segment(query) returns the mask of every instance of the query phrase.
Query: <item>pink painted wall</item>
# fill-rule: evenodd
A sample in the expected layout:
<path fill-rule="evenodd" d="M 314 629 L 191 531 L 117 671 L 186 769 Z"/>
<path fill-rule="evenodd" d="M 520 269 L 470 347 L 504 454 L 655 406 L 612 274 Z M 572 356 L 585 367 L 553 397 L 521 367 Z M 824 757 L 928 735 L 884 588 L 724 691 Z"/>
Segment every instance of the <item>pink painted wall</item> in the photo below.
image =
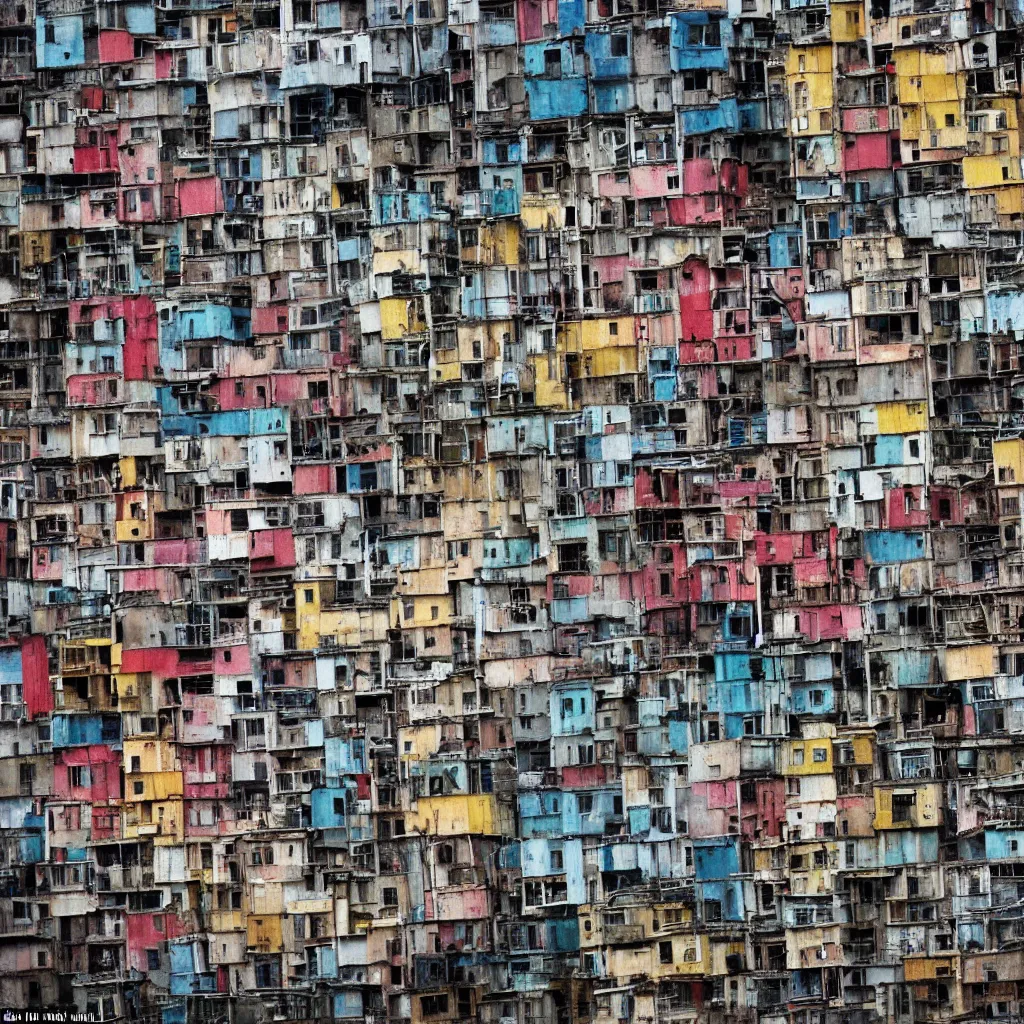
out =
<path fill-rule="evenodd" d="M 159 949 L 162 942 L 184 934 L 184 926 L 176 915 L 162 912 L 132 913 L 126 915 L 127 926 L 126 931 L 127 961 L 128 967 L 144 973 L 148 973 L 147 949 Z"/>
<path fill-rule="evenodd" d="M 247 675 L 251 673 L 252 667 L 249 648 L 247 643 L 213 648 L 213 672 L 218 675 Z"/>
<path fill-rule="evenodd" d="M 157 336 L 157 316 L 155 304 L 149 296 L 135 296 L 124 299 L 124 314 L 126 322 L 125 335 L 125 343 L 123 352 L 125 380 L 147 380 L 152 378 L 154 368 L 159 364 Z"/>
<path fill-rule="evenodd" d="M 152 564 L 157 565 L 190 565 L 203 562 L 204 558 L 202 553 L 203 541 L 198 539 L 168 539 L 152 541 L 147 547 L 152 550 Z"/>
<path fill-rule="evenodd" d="M 226 377 L 219 380 L 211 389 L 217 397 L 221 410 L 230 410 L 252 408 L 268 408 L 270 404 L 271 378 L 265 377 Z M 257 393 L 258 386 L 263 388 L 262 394 Z M 240 384 L 242 393 L 238 394 L 238 384 Z"/>
<path fill-rule="evenodd" d="M 253 306 L 252 311 L 252 334 L 271 334 L 280 333 L 288 330 L 288 308 L 286 304 L 265 306 Z"/>
<path fill-rule="evenodd" d="M 678 473 L 660 473 L 662 498 L 655 493 L 651 470 L 644 466 L 638 466 L 634 480 L 635 503 L 637 507 L 678 507 L 680 502 L 678 482 Z"/>
<path fill-rule="evenodd" d="M 275 405 L 298 400 L 304 400 L 308 398 L 308 382 L 325 379 L 324 371 L 318 371 L 311 374 L 292 373 L 276 375 L 273 379 L 273 392 Z M 326 380 L 331 381 L 327 375 Z"/>
<path fill-rule="evenodd" d="M 713 332 L 713 314 L 711 309 L 710 270 L 706 262 L 698 258 L 689 258 L 684 262 L 682 271 L 679 275 L 680 314 L 681 336 L 683 342 L 711 340 Z"/>
<path fill-rule="evenodd" d="M 566 788 L 587 788 L 603 785 L 606 780 L 606 771 L 604 765 L 598 764 L 591 765 L 567 766 L 561 769 L 561 785 Z"/>
<path fill-rule="evenodd" d="M 122 799 L 120 778 L 121 764 L 121 753 L 103 745 L 66 748 L 55 754 L 53 785 L 54 796 L 59 800 L 92 803 L 105 803 Z M 89 767 L 89 781 L 87 785 L 75 786 L 70 785 L 68 769 L 72 767 Z"/>
<path fill-rule="evenodd" d="M 132 140 L 130 134 L 130 126 L 126 123 L 121 135 L 119 150 L 119 165 L 122 185 L 136 184 L 145 185 L 157 183 L 161 180 L 159 175 L 160 165 L 157 142 L 148 140 Z"/>
<path fill-rule="evenodd" d="M 215 177 L 183 179 L 178 182 L 178 198 L 181 217 L 209 215 L 223 211 L 223 196 L 219 180 Z"/>
<path fill-rule="evenodd" d="M 100 30 L 99 35 L 98 50 L 100 64 L 128 63 L 135 59 L 133 36 L 129 32 L 121 30 Z"/>
<path fill-rule="evenodd" d="M 862 170 L 887 168 L 891 166 L 889 135 L 886 131 L 846 136 L 846 143 L 844 147 L 844 159 L 845 167 L 848 172 Z M 853 145 L 848 144 L 852 141 Z"/>
<path fill-rule="evenodd" d="M 87 406 L 108 405 L 112 399 L 116 399 L 120 393 L 120 377 L 116 374 L 89 374 L 87 375 L 75 375 L 67 377 L 67 394 L 69 404 L 73 406 Z M 110 390 L 112 380 L 117 390 L 116 394 Z"/>
<path fill-rule="evenodd" d="M 118 220 L 134 223 L 141 223 L 152 222 L 158 219 L 161 197 L 159 186 L 151 186 L 143 185 L 119 190 L 118 197 Z M 136 209 L 131 210 L 127 192 L 132 192 L 135 196 Z"/>
<path fill-rule="evenodd" d="M 922 487 L 894 487 L 887 494 L 888 525 L 892 528 L 917 527 L 925 527 L 929 525 L 931 517 L 931 512 L 929 508 L 921 509 Z M 905 498 L 908 494 L 911 498 L 911 510 L 908 515 L 905 509 Z"/>
<path fill-rule="evenodd" d="M 90 129 L 77 129 L 73 168 L 75 174 L 88 173 L 97 173 L 118 169 L 117 141 L 117 132 L 92 129 L 97 135 L 97 144 L 89 144 Z"/>
<path fill-rule="evenodd" d="M 207 675 L 212 672 L 212 660 L 186 660 L 181 657 L 181 652 L 174 648 L 142 648 L 122 651 L 122 669 L 123 673 L 150 672 L 156 680 L 184 676 Z"/>
<path fill-rule="evenodd" d="M 777 838 L 781 836 L 781 827 L 786 815 L 785 781 L 780 778 L 758 780 L 755 784 L 755 804 L 742 804 L 742 833 L 752 840 L 760 829 L 762 837 Z"/>
<path fill-rule="evenodd" d="M 29 719 L 52 712 L 54 705 L 53 695 L 49 679 L 48 660 L 44 636 L 34 634 L 21 639 L 23 696 Z"/>
<path fill-rule="evenodd" d="M 256 571 L 293 567 L 295 563 L 294 536 L 290 527 L 280 529 L 258 530 L 252 532 L 250 538 L 250 554 L 251 570 Z"/>
<path fill-rule="evenodd" d="M 332 466 L 326 465 L 306 465 L 300 464 L 293 467 L 293 491 L 294 495 L 307 494 L 324 494 L 331 493 L 335 490 L 334 483 L 335 479 Z"/>
<path fill-rule="evenodd" d="M 628 256 L 623 255 L 615 256 L 599 256 L 591 258 L 591 266 L 599 273 L 599 278 L 602 283 L 617 282 L 622 282 L 625 278 L 627 268 L 630 262 Z"/>
<path fill-rule="evenodd" d="M 842 131 L 850 132 L 889 131 L 889 107 L 881 107 L 871 108 L 860 107 L 842 110 Z"/>

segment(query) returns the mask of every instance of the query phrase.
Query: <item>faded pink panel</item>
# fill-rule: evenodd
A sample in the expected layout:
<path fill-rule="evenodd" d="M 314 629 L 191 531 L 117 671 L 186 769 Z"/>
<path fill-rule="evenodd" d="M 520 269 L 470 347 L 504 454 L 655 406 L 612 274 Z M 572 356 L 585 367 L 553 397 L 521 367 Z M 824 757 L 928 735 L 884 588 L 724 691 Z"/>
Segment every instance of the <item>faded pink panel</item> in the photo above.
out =
<path fill-rule="evenodd" d="M 683 191 L 689 195 L 705 192 L 717 192 L 719 188 L 719 180 L 714 160 L 706 158 L 694 158 L 683 161 Z"/>
<path fill-rule="evenodd" d="M 122 575 L 122 589 L 126 592 L 137 592 L 156 591 L 162 588 L 163 569 L 128 569 Z"/>
<path fill-rule="evenodd" d="M 805 558 L 794 561 L 794 579 L 798 584 L 809 585 L 817 585 L 827 583 L 829 579 L 829 565 L 827 559 Z"/>
<path fill-rule="evenodd" d="M 624 281 L 629 260 L 627 255 L 616 255 L 614 256 L 601 256 L 592 258 L 591 263 L 593 268 L 597 270 L 600 276 L 600 280 L 605 283 Z"/>
<path fill-rule="evenodd" d="M 847 132 L 857 132 L 888 131 L 890 126 L 888 107 L 843 109 L 842 113 L 842 131 Z"/>
<path fill-rule="evenodd" d="M 121 174 L 121 184 L 126 185 L 134 184 L 149 185 L 159 181 L 159 162 L 157 147 L 154 142 L 138 141 L 132 142 L 129 135 L 123 139 L 118 155 L 118 164 Z"/>
<path fill-rule="evenodd" d="M 631 170 L 630 175 L 634 198 L 657 197 L 664 196 L 669 192 L 668 179 L 669 174 L 677 174 L 677 168 L 673 165 L 661 165 L 636 166 Z"/>
<path fill-rule="evenodd" d="M 206 531 L 208 536 L 221 536 L 231 533 L 230 511 L 225 509 L 208 508 L 206 512 Z"/>
<path fill-rule="evenodd" d="M 606 172 L 598 175 L 598 195 L 605 197 L 630 197 L 630 182 L 628 173 L 618 172 Z M 616 180 L 621 175 L 624 180 Z"/>
<path fill-rule="evenodd" d="M 606 777 L 605 765 L 597 764 L 591 765 L 567 766 L 562 769 L 561 783 L 563 787 L 570 788 L 582 787 L 587 788 L 604 784 Z"/>
<path fill-rule="evenodd" d="M 48 663 L 45 639 L 42 635 L 33 634 L 21 640 L 23 694 L 29 718 L 33 719 L 38 715 L 46 714 L 52 711 L 54 706 L 53 690 L 50 685 Z"/>
<path fill-rule="evenodd" d="M 37 546 L 33 551 L 32 579 L 54 582 L 62 581 L 63 576 L 63 561 L 58 554 L 51 558 L 51 548 L 47 546 Z M 59 546 L 56 551 L 60 552 Z"/>
<path fill-rule="evenodd" d="M 773 482 L 767 479 L 762 480 L 745 481 L 737 480 L 721 480 L 718 485 L 721 497 L 725 499 L 734 499 L 746 497 L 752 497 L 762 494 L 770 494 L 773 489 Z"/>
<path fill-rule="evenodd" d="M 271 385 L 271 378 L 263 376 L 258 377 L 230 378 L 221 383 L 221 409 L 250 408 L 264 408 L 268 407 Z M 238 394 L 237 385 L 240 380 L 242 387 L 242 393 Z M 228 392 L 230 383 L 230 395 Z"/>
<path fill-rule="evenodd" d="M 293 469 L 293 494 L 324 494 L 333 492 L 332 481 L 332 467 L 328 465 L 296 465 Z"/>
<path fill-rule="evenodd" d="M 366 452 L 351 456 L 346 460 L 350 463 L 364 463 L 384 461 L 390 461 L 392 456 L 392 450 L 390 444 L 380 444 L 367 450 Z"/>
<path fill-rule="evenodd" d="M 794 553 L 794 534 L 776 534 L 768 535 L 759 531 L 755 536 L 755 544 L 758 564 L 767 565 L 787 564 L 793 561 Z"/>
<path fill-rule="evenodd" d="M 308 395 L 308 382 L 324 379 L 322 370 L 315 375 L 295 374 L 286 374 L 276 375 L 273 379 L 273 401 L 275 405 L 306 399 Z"/>
<path fill-rule="evenodd" d="M 134 46 L 134 39 L 130 32 L 119 30 L 100 30 L 99 35 L 98 46 L 99 64 L 130 63 L 135 59 Z"/>
<path fill-rule="evenodd" d="M 154 541 L 150 546 L 153 550 L 153 564 L 158 565 L 176 565 L 200 563 L 204 560 L 203 552 L 204 542 L 198 539 L 167 539 Z"/>
<path fill-rule="evenodd" d="M 133 913 L 126 915 L 126 936 L 128 967 L 145 974 L 148 970 L 147 949 L 160 949 L 163 943 L 184 934 L 184 927 L 181 921 L 176 915 L 161 911 L 153 913 Z M 157 926 L 156 918 L 160 918 L 160 927 Z"/>
<path fill-rule="evenodd" d="M 543 0 L 523 0 L 517 5 L 519 41 L 524 42 L 541 38 L 543 34 Z"/>
<path fill-rule="evenodd" d="M 183 179 L 178 182 L 178 198 L 181 217 L 212 215 L 223 211 L 223 197 L 219 180 L 214 176 L 205 178 Z"/>
<path fill-rule="evenodd" d="M 917 527 L 925 527 L 929 525 L 930 510 L 921 508 L 922 487 L 899 487 L 891 489 L 888 493 L 888 525 L 892 528 Z M 906 508 L 906 498 L 909 494 L 911 501 L 911 507 L 909 513 Z"/>
<path fill-rule="evenodd" d="M 288 568 L 295 565 L 294 544 L 294 536 L 290 527 L 266 530 L 254 531 L 251 536 L 250 545 L 251 568 L 255 571 L 264 571 L 276 568 Z"/>
<path fill-rule="evenodd" d="M 284 305 L 273 305 L 269 306 L 253 306 L 252 311 L 252 330 L 254 334 L 270 334 L 279 333 L 288 329 L 288 307 Z"/>
<path fill-rule="evenodd" d="M 889 134 L 884 132 L 847 136 L 844 148 L 844 163 L 847 171 L 853 171 L 871 169 L 883 169 L 891 166 Z M 852 141 L 853 145 L 848 144 Z"/>
<path fill-rule="evenodd" d="M 213 654 L 214 672 L 223 675 L 247 675 L 252 669 L 249 647 L 245 644 L 238 644 L 222 648 L 214 647 Z"/>
<path fill-rule="evenodd" d="M 172 51 L 160 49 L 155 51 L 155 76 L 157 80 L 163 80 L 171 78 L 174 64 L 174 55 Z"/>

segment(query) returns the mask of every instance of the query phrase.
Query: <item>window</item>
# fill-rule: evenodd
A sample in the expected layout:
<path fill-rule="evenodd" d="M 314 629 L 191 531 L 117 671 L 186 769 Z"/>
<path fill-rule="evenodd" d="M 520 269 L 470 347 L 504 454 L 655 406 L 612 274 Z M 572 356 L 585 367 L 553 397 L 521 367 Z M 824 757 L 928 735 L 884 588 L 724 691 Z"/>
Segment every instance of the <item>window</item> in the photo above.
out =
<path fill-rule="evenodd" d="M 813 763 L 826 763 L 828 759 L 828 753 L 827 748 L 819 747 L 815 747 L 813 750 Z"/>
<path fill-rule="evenodd" d="M 809 89 L 806 82 L 797 82 L 794 87 L 794 108 L 798 116 L 806 116 L 809 108 Z"/>
<path fill-rule="evenodd" d="M 448 994 L 438 994 L 436 995 L 421 996 L 421 1012 L 423 1016 L 434 1016 L 448 1013 Z"/>
<path fill-rule="evenodd" d="M 610 39 L 610 53 L 612 57 L 627 57 L 629 54 L 629 38 L 627 34 L 623 33 L 614 33 Z"/>
<path fill-rule="evenodd" d="M 911 823 L 911 815 L 912 811 L 916 804 L 916 793 L 893 792 L 892 801 L 892 820 L 893 824 Z"/>
<path fill-rule="evenodd" d="M 717 47 L 721 46 L 720 27 L 718 20 L 713 20 L 705 24 L 692 24 L 688 25 L 687 44 L 690 46 Z"/>
<path fill-rule="evenodd" d="M 665 965 L 673 963 L 673 945 L 671 940 L 665 940 L 659 942 L 658 946 L 659 950 L 659 959 L 660 963 Z"/>

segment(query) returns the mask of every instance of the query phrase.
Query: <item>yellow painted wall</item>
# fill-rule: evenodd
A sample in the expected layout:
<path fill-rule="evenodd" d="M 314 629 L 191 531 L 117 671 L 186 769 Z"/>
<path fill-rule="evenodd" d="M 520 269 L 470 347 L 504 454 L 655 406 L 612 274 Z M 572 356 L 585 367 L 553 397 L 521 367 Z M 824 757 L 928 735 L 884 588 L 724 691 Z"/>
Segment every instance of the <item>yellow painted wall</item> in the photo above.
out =
<path fill-rule="evenodd" d="M 559 202 L 527 201 L 524 197 L 521 203 L 520 222 L 525 230 L 540 230 L 544 231 L 561 229 L 564 225 L 564 209 Z"/>
<path fill-rule="evenodd" d="M 451 598 L 447 595 L 429 594 L 431 595 L 407 596 L 393 600 L 391 606 L 391 622 L 399 621 L 403 628 L 425 627 L 446 625 L 450 619 L 452 610 Z M 413 606 L 413 616 L 408 618 L 406 605 L 411 602 Z M 436 618 L 433 613 L 434 608 L 438 609 Z"/>
<path fill-rule="evenodd" d="M 652 946 L 651 965 L 652 977 L 659 978 L 681 976 L 702 975 L 707 972 L 704 960 L 704 951 L 706 947 L 706 937 L 687 933 L 668 936 L 655 940 Z M 661 964 L 661 942 L 672 942 L 672 964 Z M 687 954 L 694 959 L 687 959 Z"/>
<path fill-rule="evenodd" d="M 879 434 L 896 434 L 915 433 L 928 429 L 927 405 L 925 402 L 889 402 L 876 405 L 878 430 Z"/>
<path fill-rule="evenodd" d="M 967 157 L 963 158 L 963 185 L 969 189 L 989 188 L 1008 182 L 1019 182 L 1021 178 L 1019 161 L 1008 155 L 988 156 Z"/>
<path fill-rule="evenodd" d="M 941 808 L 942 804 L 940 783 L 924 783 L 913 785 L 890 787 L 876 787 L 874 791 L 875 808 L 874 829 L 936 828 L 942 821 Z M 910 809 L 909 821 L 893 822 L 892 808 L 894 792 L 905 792 L 913 789 L 915 796 L 915 805 Z"/>
<path fill-rule="evenodd" d="M 375 251 L 372 258 L 372 270 L 374 274 L 412 273 L 422 273 L 420 253 L 416 250 L 406 249 L 388 251 Z M 382 299 L 382 304 L 393 300 Z"/>
<path fill-rule="evenodd" d="M 415 810 L 406 811 L 406 831 L 416 830 L 432 835 L 455 835 L 467 833 L 490 835 L 502 834 L 502 829 L 494 796 L 487 794 L 419 798 Z"/>
<path fill-rule="evenodd" d="M 957 973 L 957 963 L 955 957 L 906 956 L 903 960 L 903 967 L 904 977 L 907 982 L 931 980 L 941 976 L 955 978 Z"/>
<path fill-rule="evenodd" d="M 258 917 L 250 915 L 247 919 L 247 946 L 256 948 L 259 952 L 268 953 L 278 953 L 284 951 L 282 932 L 282 917 L 266 915 Z"/>
<path fill-rule="evenodd" d="M 602 377 L 622 374 L 637 373 L 637 349 L 632 346 L 608 348 L 589 353 L 583 357 L 583 377 Z"/>
<path fill-rule="evenodd" d="M 132 759 L 138 757 L 140 764 L 139 771 L 143 773 L 165 772 L 174 770 L 175 762 L 175 755 L 173 745 L 167 741 L 159 740 L 134 740 L 126 739 L 123 744 L 122 755 L 126 773 L 131 774 Z"/>
<path fill-rule="evenodd" d="M 304 581 L 296 584 L 296 616 L 297 644 L 299 649 L 310 650 L 319 647 L 319 636 L 334 636 L 343 644 L 350 643 L 354 644 L 384 637 L 388 626 L 384 613 L 375 613 L 371 619 L 364 619 L 356 609 L 322 610 L 320 588 L 312 581 Z"/>
<path fill-rule="evenodd" d="M 137 481 L 136 468 L 136 462 L 134 457 L 126 457 L 119 459 L 119 470 L 123 487 L 128 488 L 135 486 Z"/>
<path fill-rule="evenodd" d="M 832 741 L 828 738 L 790 740 L 785 745 L 782 773 L 786 775 L 804 775 L 833 774 L 833 764 Z M 803 764 L 797 764 L 795 751 L 803 751 Z M 824 752 L 824 760 L 814 761 L 814 751 Z"/>
<path fill-rule="evenodd" d="M 479 242 L 479 258 L 482 263 L 489 265 L 500 265 L 519 264 L 519 224 L 514 219 L 502 219 L 481 227 Z"/>
<path fill-rule="evenodd" d="M 812 135 L 821 133 L 820 112 L 832 110 L 834 102 L 832 59 L 832 46 L 794 47 L 790 49 L 786 63 L 787 84 L 792 116 L 792 132 L 797 135 Z M 797 92 L 799 83 L 806 83 L 808 96 L 806 107 L 798 115 Z M 807 116 L 807 127 L 801 127 L 797 117 Z"/>
<path fill-rule="evenodd" d="M 562 378 L 559 368 L 560 358 L 557 353 L 553 352 L 531 357 L 529 361 L 533 369 L 535 381 L 535 406 L 544 408 L 565 409 L 569 404 L 569 390 Z"/>
<path fill-rule="evenodd" d="M 873 763 L 874 755 L 874 742 L 872 736 L 860 735 L 852 737 L 851 744 L 855 759 L 854 763 L 860 765 L 869 764 Z"/>
<path fill-rule="evenodd" d="M 635 346 L 635 317 L 629 317 L 603 318 L 584 321 L 580 328 L 581 345 L 584 352 L 605 348 L 611 346 Z"/>
<path fill-rule="evenodd" d="M 380 309 L 382 340 L 399 340 L 406 334 L 426 331 L 426 324 L 422 317 L 422 301 L 418 298 L 382 298 L 379 303 Z"/>
<path fill-rule="evenodd" d="M 996 648 L 992 645 L 974 645 L 966 647 L 947 648 L 945 655 L 945 679 L 951 682 L 969 679 L 991 677 L 994 673 Z"/>
<path fill-rule="evenodd" d="M 832 41 L 838 43 L 854 42 L 864 37 L 864 10 L 863 3 L 853 2 L 832 3 L 830 10 L 830 27 Z"/>
<path fill-rule="evenodd" d="M 1014 439 L 993 441 L 992 448 L 996 484 L 1008 484 L 1019 483 L 1024 484 L 1024 439 L 1016 438 Z"/>

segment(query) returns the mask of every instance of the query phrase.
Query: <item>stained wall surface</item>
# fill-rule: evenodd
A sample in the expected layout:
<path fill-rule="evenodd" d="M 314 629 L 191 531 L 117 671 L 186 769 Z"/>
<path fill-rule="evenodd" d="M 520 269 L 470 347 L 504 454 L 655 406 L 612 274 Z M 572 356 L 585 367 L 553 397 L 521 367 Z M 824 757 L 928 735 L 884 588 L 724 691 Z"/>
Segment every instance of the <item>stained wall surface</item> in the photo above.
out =
<path fill-rule="evenodd" d="M 0 1007 L 75 1008 L 94 1022 L 253 1024 L 337 1020 L 370 1024 L 929 1024 L 1020 1019 L 1024 936 L 1024 277 L 1020 11 L 997 0 L 0 0 Z"/>

